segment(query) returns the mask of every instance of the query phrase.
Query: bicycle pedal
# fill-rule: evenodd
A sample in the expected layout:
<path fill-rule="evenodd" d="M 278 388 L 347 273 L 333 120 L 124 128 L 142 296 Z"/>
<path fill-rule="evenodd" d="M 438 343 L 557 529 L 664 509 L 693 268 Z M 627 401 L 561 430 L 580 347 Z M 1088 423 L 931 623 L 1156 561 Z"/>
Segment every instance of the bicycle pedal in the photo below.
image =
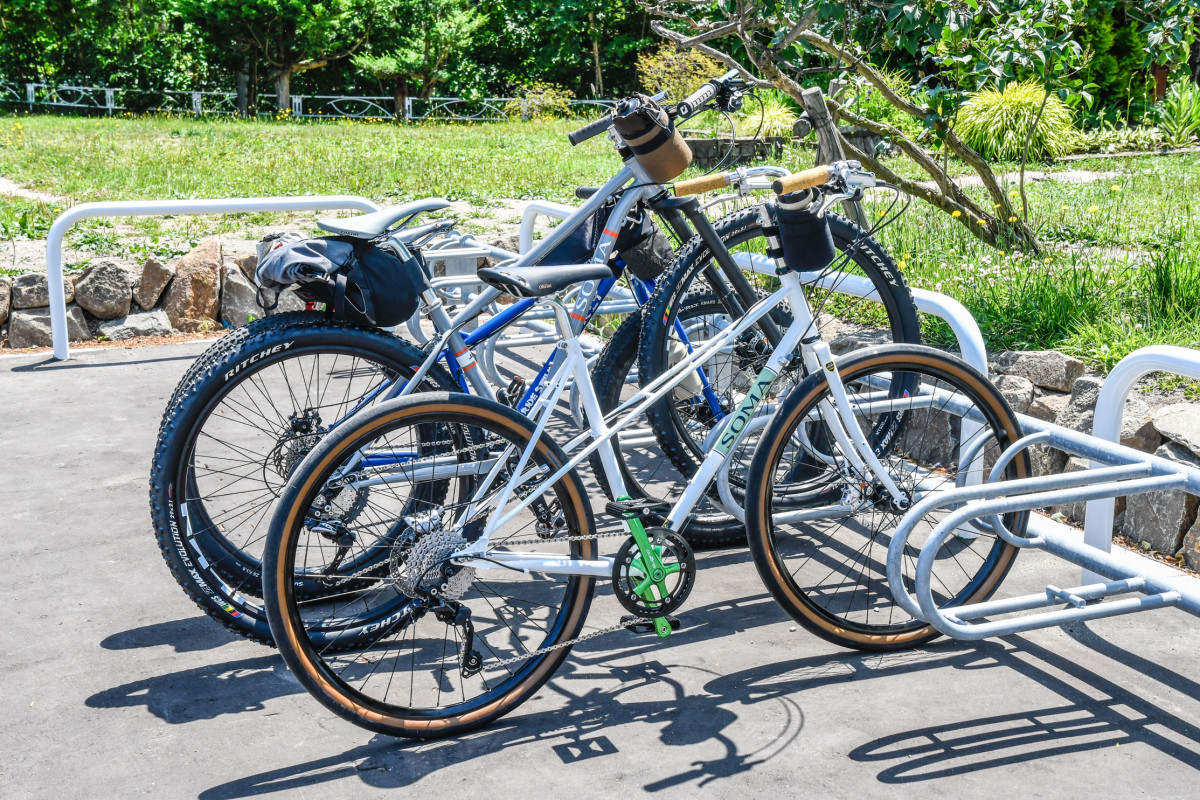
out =
<path fill-rule="evenodd" d="M 636 617 L 632 615 L 626 615 L 621 618 L 621 625 L 627 630 L 636 635 L 657 635 L 657 631 L 653 620 L 644 618 Z M 666 620 L 672 632 L 680 630 L 681 626 L 681 622 L 677 617 L 667 616 Z"/>
<path fill-rule="evenodd" d="M 606 513 L 619 519 L 633 519 L 651 514 L 664 515 L 670 511 L 671 505 L 665 502 L 647 499 L 610 500 L 605 507 Z"/>
<path fill-rule="evenodd" d="M 526 388 L 526 383 L 525 379 L 519 376 L 514 376 L 507 388 L 498 392 L 500 402 L 510 407 L 515 408 L 524 395 Z"/>

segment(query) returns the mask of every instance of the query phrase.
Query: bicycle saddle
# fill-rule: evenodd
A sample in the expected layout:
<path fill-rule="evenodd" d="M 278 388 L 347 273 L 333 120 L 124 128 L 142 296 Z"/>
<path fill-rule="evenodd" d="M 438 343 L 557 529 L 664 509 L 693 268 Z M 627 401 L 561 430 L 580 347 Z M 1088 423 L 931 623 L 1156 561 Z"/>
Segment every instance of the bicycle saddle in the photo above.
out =
<path fill-rule="evenodd" d="M 577 283 L 614 277 L 612 271 L 606 264 L 582 264 L 561 266 L 497 266 L 478 269 L 478 277 L 485 282 L 507 293 L 521 297 L 539 297 L 557 293 Z"/>
<path fill-rule="evenodd" d="M 451 206 L 450 202 L 442 198 L 426 198 L 375 212 L 344 219 L 318 219 L 317 224 L 319 228 L 332 234 L 360 238 L 373 238 L 397 227 L 402 223 L 406 223 L 419 214 L 440 210 Z"/>

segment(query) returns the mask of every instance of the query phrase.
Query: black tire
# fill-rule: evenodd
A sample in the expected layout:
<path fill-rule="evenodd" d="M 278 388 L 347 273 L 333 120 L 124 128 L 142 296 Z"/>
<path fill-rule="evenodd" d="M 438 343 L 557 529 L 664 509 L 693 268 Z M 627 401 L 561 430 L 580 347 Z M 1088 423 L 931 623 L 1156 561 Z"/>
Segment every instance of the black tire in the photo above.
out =
<path fill-rule="evenodd" d="M 620 438 L 645 437 L 648 427 L 634 425 L 627 429 L 613 444 L 627 493 L 632 497 L 668 500 L 678 496 L 686 485 L 688 479 L 679 473 L 670 460 L 661 458 L 656 444 L 621 446 Z M 592 379 L 601 409 L 606 413 L 618 407 L 626 395 L 632 394 L 628 378 L 638 379 L 635 373 L 643 323 L 640 310 L 625 319 L 592 366 Z M 733 545 L 745 541 L 744 524 L 707 500 L 701 500 L 680 532 L 695 550 Z M 691 292 L 684 300 L 677 316 L 682 320 L 722 314 L 724 309 L 717 296 L 709 290 Z M 611 498 L 615 499 L 597 455 L 592 455 L 591 465 L 601 489 Z M 791 317 L 786 308 L 780 307 L 771 312 L 774 321 L 784 328 L 791 323 Z M 665 521 L 663 516 L 651 514 L 642 518 L 647 525 L 660 525 Z"/>
<path fill-rule="evenodd" d="M 364 728 L 389 735 L 422 738 L 456 735 L 485 725 L 519 706 L 550 678 L 570 652 L 568 641 L 580 635 L 590 606 L 595 578 L 577 576 L 529 575 L 505 569 L 470 571 L 465 583 L 452 590 L 446 559 L 482 533 L 484 520 L 474 516 L 465 528 L 441 528 L 473 499 L 480 480 L 490 471 L 496 445 L 525 447 L 536 430 L 531 420 L 496 402 L 468 395 L 435 392 L 388 401 L 361 413 L 326 437 L 304 460 L 288 482 L 272 520 L 264 572 L 265 599 L 271 627 L 284 660 L 306 689 L 336 714 Z M 382 577 L 363 583 L 358 595 L 334 602 L 298 598 L 293 577 L 299 568 L 321 560 L 329 545 L 305 524 L 315 502 L 334 473 L 390 481 L 380 497 L 379 518 L 386 525 L 398 504 L 409 509 L 405 486 L 443 479 L 419 476 L 421 456 L 410 455 L 410 470 L 354 466 L 365 453 L 420 454 L 425 447 L 442 469 L 452 468 L 450 495 L 422 511 L 429 527 L 404 545 L 389 541 L 395 566 Z M 562 522 L 551 538 L 539 539 L 538 552 L 548 545 L 575 559 L 595 559 L 595 539 L 567 539 L 595 532 L 589 501 L 577 471 L 571 470 L 543 493 L 558 503 Z M 373 606 L 397 613 L 396 617 L 350 632 L 358 641 L 336 653 L 312 635 L 312 623 L 334 618 L 349 631 L 358 623 L 353 610 Z M 536 444 L 529 464 L 554 472 L 569 460 L 557 445 L 544 436 Z M 492 534 L 493 546 L 532 536 L 535 520 L 527 507 L 518 518 Z M 457 612 L 469 611 L 480 671 L 466 675 Z M 441 617 L 427 609 L 444 602 L 451 612 Z M 370 536 L 368 526 L 352 523 L 355 536 Z M 405 585 L 419 568 L 420 585 Z M 534 474 L 529 489 L 549 473 Z"/>
<path fill-rule="evenodd" d="M 231 482 L 241 482 L 240 490 L 251 496 L 252 509 L 259 523 L 268 518 L 267 514 L 286 477 L 279 473 L 268 483 L 270 452 L 251 452 L 250 439 L 276 424 L 281 444 L 299 437 L 284 432 L 284 424 L 295 408 L 277 409 L 289 401 L 290 392 L 274 400 L 262 388 L 268 370 L 280 370 L 285 377 L 299 365 L 326 356 L 331 372 L 349 363 L 347 397 L 356 384 L 355 370 L 380 375 L 411 375 L 424 359 L 424 354 L 403 340 L 382 331 L 326 320 L 322 315 L 300 314 L 266 318 L 247 335 L 228 336 L 208 352 L 201 368 L 194 371 L 164 415 L 151 469 L 150 504 L 157 540 L 170 571 L 187 595 L 212 617 L 236 634 L 268 644 L 271 640 L 264 609 L 255 599 L 261 597 L 260 540 L 236 542 L 231 531 L 222 530 L 220 513 L 208 509 L 193 468 L 197 441 L 210 434 L 215 419 L 237 398 L 250 400 L 261 420 L 262 428 L 250 425 L 223 457 L 226 462 L 238 447 L 243 447 L 244 464 L 226 467 Z M 297 445 L 280 446 L 280 455 L 291 469 L 321 436 L 317 431 Z M 421 386 L 431 389 L 457 388 L 445 370 L 435 366 Z M 221 423 L 237 422 L 232 414 Z M 310 377 L 313 385 L 325 375 Z M 252 477 L 261 469 L 261 481 Z"/>
<path fill-rule="evenodd" d="M 196 376 L 208 368 L 210 363 L 220 358 L 229 350 L 239 346 L 247 339 L 273 329 L 294 325 L 301 321 L 323 319 L 323 312 L 313 311 L 295 311 L 259 318 L 230 331 L 218 339 L 191 363 L 177 384 L 172 396 L 168 402 L 167 408 L 172 408 L 178 402 L 180 395 L 190 387 Z M 160 432 L 167 419 L 167 414 L 160 421 Z"/>
<path fill-rule="evenodd" d="M 940 635 L 931 625 L 912 617 L 894 602 L 887 577 L 886 557 L 891 535 L 904 512 L 893 506 L 881 481 L 867 486 L 847 466 L 842 451 L 813 435 L 829 426 L 821 405 L 834 402 L 824 372 L 808 377 L 786 397 L 762 435 L 750 467 L 750 487 L 746 508 L 748 543 L 761 579 L 786 612 L 810 631 L 839 646 L 872 651 L 896 650 L 919 645 Z M 1021 437 L 1021 427 L 1008 404 L 986 377 L 959 359 L 924 346 L 896 345 L 869 348 L 840 361 L 838 370 L 852 405 L 860 391 L 870 393 L 871 408 L 862 430 L 893 481 L 914 501 L 954 485 L 960 474 L 984 480 L 1000 452 Z M 960 605 L 982 601 L 993 593 L 1011 567 L 1018 549 L 988 530 L 977 526 L 945 542 L 934 565 L 933 583 L 940 605 Z M 1027 450 L 1010 463 L 1001 479 L 1019 479 L 1032 474 Z M 947 412 L 948 405 L 919 407 L 935 388 L 957 399 L 959 411 Z M 979 440 L 983 449 L 979 458 L 960 471 L 958 457 L 962 444 Z M 907 543 L 903 573 L 906 589 L 911 592 L 918 546 Z M 1018 536 L 1024 535 L 1028 513 L 1004 515 L 1004 524 Z M 985 421 L 964 440 L 967 403 Z M 848 502 L 855 504 L 854 511 L 830 508 Z M 885 399 L 880 391 L 885 381 L 890 385 Z M 950 512 L 944 509 L 929 516 L 936 518 Z"/>
<path fill-rule="evenodd" d="M 830 324 L 849 314 L 867 320 L 868 337 L 884 341 L 921 343 L 919 317 L 909 289 L 898 267 L 884 248 L 847 219 L 831 213 L 827 215 L 835 246 L 847 257 L 838 261 L 840 272 L 864 275 L 880 294 L 882 309 L 876 303 L 808 287 L 813 312 L 823 324 L 822 336 Z M 670 270 L 665 273 L 643 311 L 643 326 L 639 355 L 639 382 L 644 386 L 666 370 L 672 362 L 674 326 L 683 302 L 707 266 L 714 263 L 712 253 L 699 237 L 695 237 L 682 249 Z M 694 398 L 679 400 L 679 390 L 647 409 L 647 420 L 659 445 L 679 473 L 688 478 L 694 475 L 704 457 L 704 438 L 716 422 Z M 742 249 L 762 253 L 764 245 L 757 206 L 728 214 L 713 225 L 721 239 L 735 253 Z M 724 404 L 732 411 L 732 391 L 741 383 L 748 384 L 767 359 L 757 328 L 749 330 L 736 345 L 744 353 L 725 388 L 713 385 Z M 736 494 L 745 490 L 746 470 L 758 435 L 749 433 L 730 453 L 730 480 Z M 776 402 L 804 376 L 784 374 L 775 382 L 769 402 Z M 730 541 L 726 532 L 715 541 Z M 709 496 L 718 500 L 715 486 Z M 690 409 L 703 413 L 692 417 Z"/>

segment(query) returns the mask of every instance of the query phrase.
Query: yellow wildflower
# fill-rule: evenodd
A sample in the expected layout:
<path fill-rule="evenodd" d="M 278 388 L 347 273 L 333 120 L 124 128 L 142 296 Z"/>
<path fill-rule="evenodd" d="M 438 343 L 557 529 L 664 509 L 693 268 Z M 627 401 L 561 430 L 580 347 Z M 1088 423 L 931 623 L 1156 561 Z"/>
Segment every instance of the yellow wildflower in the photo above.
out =
<path fill-rule="evenodd" d="M 1008 221 L 1011 225 L 1011 223 L 1015 223 L 1017 221 L 1017 217 L 1015 216 L 1009 216 Z"/>
<path fill-rule="evenodd" d="M 956 209 L 952 212 L 952 216 L 953 218 L 957 218 L 961 217 L 961 211 Z"/>
<path fill-rule="evenodd" d="M 1117 192 L 1121 191 L 1121 187 L 1118 185 L 1113 185 L 1110 187 L 1110 191 Z"/>
<path fill-rule="evenodd" d="M 1091 206 L 1087 209 L 1088 213 L 1092 213 L 1093 214 L 1097 212 L 1098 212 L 1099 208 L 1097 205 L 1092 205 L 1094 206 Z"/>
<path fill-rule="evenodd" d="M 1015 197 L 1019 194 L 1017 190 L 1012 190 L 1008 193 L 1010 197 Z"/>

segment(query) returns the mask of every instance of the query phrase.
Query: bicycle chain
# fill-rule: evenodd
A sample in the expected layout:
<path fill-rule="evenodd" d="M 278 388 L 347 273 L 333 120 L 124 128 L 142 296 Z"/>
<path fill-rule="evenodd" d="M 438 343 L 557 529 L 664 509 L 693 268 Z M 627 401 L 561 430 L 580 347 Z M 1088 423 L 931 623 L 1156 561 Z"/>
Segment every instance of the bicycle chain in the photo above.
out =
<path fill-rule="evenodd" d="M 493 662 L 495 667 L 503 667 L 547 654 L 556 650 L 590 640 L 619 630 L 625 629 L 633 622 L 620 622 L 615 625 L 586 634 L 557 644 L 544 647 L 529 653 L 508 658 L 497 662 Z"/>

